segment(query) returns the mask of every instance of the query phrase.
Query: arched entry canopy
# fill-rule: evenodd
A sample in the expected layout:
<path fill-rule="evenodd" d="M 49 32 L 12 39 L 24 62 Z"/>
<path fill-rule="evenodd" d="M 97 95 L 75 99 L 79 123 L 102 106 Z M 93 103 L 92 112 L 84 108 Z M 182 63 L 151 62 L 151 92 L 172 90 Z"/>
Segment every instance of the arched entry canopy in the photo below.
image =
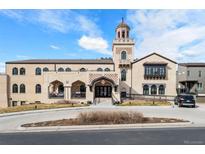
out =
<path fill-rule="evenodd" d="M 95 98 L 98 97 L 112 97 L 112 93 L 113 89 L 116 93 L 117 89 L 117 86 L 113 80 L 105 77 L 100 77 L 98 78 L 93 80 L 89 86 L 90 86 L 90 91 L 93 91 L 94 92 L 94 96 Z"/>

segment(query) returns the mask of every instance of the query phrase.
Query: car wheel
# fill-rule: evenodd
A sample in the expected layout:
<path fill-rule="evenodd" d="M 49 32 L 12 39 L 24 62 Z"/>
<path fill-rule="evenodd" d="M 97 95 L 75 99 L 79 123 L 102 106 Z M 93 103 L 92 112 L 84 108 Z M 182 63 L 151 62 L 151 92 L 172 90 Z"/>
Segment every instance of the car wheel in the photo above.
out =
<path fill-rule="evenodd" d="M 192 108 L 195 108 L 197 106 L 193 105 Z"/>
<path fill-rule="evenodd" d="M 178 103 L 178 107 L 181 107 L 181 103 Z"/>

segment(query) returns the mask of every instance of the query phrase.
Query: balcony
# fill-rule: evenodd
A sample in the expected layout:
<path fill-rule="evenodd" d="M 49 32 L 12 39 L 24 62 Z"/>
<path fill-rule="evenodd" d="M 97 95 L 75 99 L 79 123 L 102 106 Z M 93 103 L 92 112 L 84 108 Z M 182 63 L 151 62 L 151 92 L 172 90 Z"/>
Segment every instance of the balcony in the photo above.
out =
<path fill-rule="evenodd" d="M 126 59 L 124 60 L 120 59 L 119 62 L 119 67 L 130 67 L 131 65 L 131 60 L 130 59 Z"/>
<path fill-rule="evenodd" d="M 151 79 L 166 79 L 166 74 L 162 75 L 156 74 L 145 74 L 144 77 L 144 79 L 148 80 Z"/>

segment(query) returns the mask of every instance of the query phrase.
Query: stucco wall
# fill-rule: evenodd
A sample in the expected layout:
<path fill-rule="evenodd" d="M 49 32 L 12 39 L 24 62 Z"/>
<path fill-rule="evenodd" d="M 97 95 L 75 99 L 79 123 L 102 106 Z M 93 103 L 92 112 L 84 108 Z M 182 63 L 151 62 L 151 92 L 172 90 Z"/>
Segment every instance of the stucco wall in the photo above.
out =
<path fill-rule="evenodd" d="M 3 74 L 0 74 L 0 107 L 5 108 L 3 107 L 8 107 L 8 88 L 7 79 L 7 75 Z"/>

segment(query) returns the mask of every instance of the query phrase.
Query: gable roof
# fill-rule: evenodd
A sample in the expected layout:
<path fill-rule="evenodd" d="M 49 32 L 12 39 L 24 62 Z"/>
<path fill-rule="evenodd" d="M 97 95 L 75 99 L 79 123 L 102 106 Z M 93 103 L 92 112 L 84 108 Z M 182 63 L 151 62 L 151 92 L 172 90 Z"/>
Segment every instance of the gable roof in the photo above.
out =
<path fill-rule="evenodd" d="M 31 60 L 27 60 L 11 61 L 5 63 L 7 64 L 114 64 L 112 59 L 29 59 Z"/>
<path fill-rule="evenodd" d="M 152 53 L 146 56 L 136 60 L 137 61 L 132 62 L 132 64 L 136 63 L 151 56 L 154 55 L 156 55 L 169 61 L 176 64 L 178 63 L 170 59 L 159 54 L 155 52 Z"/>

